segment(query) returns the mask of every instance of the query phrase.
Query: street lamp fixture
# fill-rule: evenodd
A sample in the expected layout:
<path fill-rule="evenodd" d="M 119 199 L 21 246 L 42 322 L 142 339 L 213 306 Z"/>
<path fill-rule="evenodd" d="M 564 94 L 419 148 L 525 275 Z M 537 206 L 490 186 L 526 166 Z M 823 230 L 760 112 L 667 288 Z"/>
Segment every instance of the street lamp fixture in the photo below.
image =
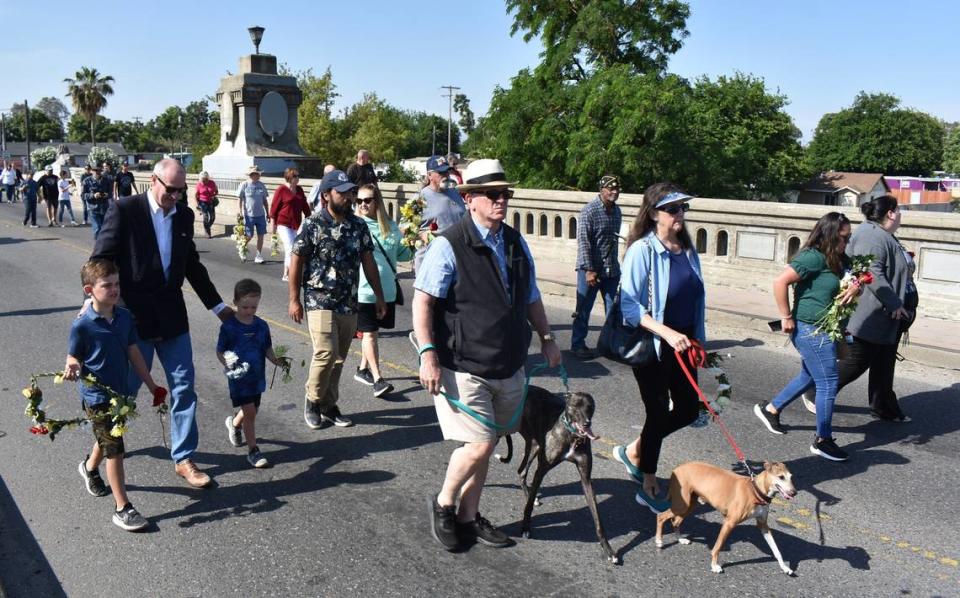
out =
<path fill-rule="evenodd" d="M 259 50 L 259 46 L 263 36 L 265 29 L 259 26 L 252 27 L 248 27 L 248 31 L 251 39 L 255 46 L 255 53 L 260 54 Z"/>

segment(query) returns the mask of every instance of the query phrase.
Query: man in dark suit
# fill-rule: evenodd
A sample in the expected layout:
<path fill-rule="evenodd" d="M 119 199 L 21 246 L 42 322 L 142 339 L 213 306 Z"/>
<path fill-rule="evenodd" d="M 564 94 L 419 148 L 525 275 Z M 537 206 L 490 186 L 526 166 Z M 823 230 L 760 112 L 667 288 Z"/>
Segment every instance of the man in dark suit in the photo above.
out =
<path fill-rule="evenodd" d="M 155 352 L 162 363 L 171 391 L 171 455 L 176 465 L 176 472 L 195 488 L 210 485 L 210 477 L 198 469 L 191 459 L 198 445 L 192 349 L 182 285 L 187 280 L 205 306 L 225 321 L 234 315 L 232 309 L 225 306 L 200 259 L 193 240 L 194 212 L 177 200 L 187 192 L 185 169 L 176 160 L 164 159 L 157 164 L 146 193 L 122 198 L 110 204 L 91 257 L 112 259 L 120 269 L 121 298 L 134 316 L 140 338 L 139 347 L 149 369 Z M 139 390 L 140 380 L 130 379 L 130 393 Z"/>

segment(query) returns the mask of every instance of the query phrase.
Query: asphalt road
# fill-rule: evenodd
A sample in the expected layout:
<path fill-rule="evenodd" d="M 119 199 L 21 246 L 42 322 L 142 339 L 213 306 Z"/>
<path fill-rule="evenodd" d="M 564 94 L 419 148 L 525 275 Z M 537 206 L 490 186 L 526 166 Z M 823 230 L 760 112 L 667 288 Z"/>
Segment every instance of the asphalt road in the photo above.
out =
<path fill-rule="evenodd" d="M 731 354 L 726 364 L 735 395 L 723 417 L 753 464 L 777 459 L 788 463 L 801 494 L 792 502 L 775 501 L 770 512 L 775 539 L 797 577 L 784 576 L 752 523 L 737 527 L 720 558 L 727 571 L 718 575 L 709 571 L 709 550 L 719 529 L 720 516 L 704 506 L 683 525 L 693 545 L 653 547 L 654 516 L 634 503 L 634 486 L 610 457 L 611 446 L 637 437 L 644 411 L 630 370 L 602 360 L 587 362 L 566 359 L 572 389 L 591 392 L 597 401 L 594 481 L 607 534 L 624 565 L 603 563 L 574 466 L 563 464 L 546 477 L 542 505 L 533 512 L 533 537 L 501 551 L 478 546 L 458 555 L 444 552 L 429 535 L 424 497 L 438 489 L 452 444 L 442 441 L 430 400 L 414 381 L 416 359 L 405 337 L 411 326 L 408 308 L 398 310 L 398 328 L 381 341 L 385 370 L 398 389 L 385 399 L 376 399 L 350 376 L 358 361 L 356 342 L 341 385 L 341 407 L 357 423 L 353 428 L 309 430 L 301 419 L 303 368 L 294 367 L 294 383 L 277 385 L 265 395 L 258 426 L 261 448 L 274 467 L 255 471 L 227 441 L 223 421 L 231 408 L 214 350 L 219 322 L 188 292 L 199 399 L 200 449 L 195 461 L 216 480 L 215 488 L 194 491 L 177 478 L 161 442 L 158 419 L 146 408 L 127 436 L 127 479 L 133 504 L 153 523 L 144 534 L 127 534 L 110 523 L 111 500 L 87 495 L 76 469 L 92 441 L 84 432 L 64 431 L 55 442 L 29 435 L 20 392 L 31 372 L 62 368 L 69 325 L 80 299 L 78 270 L 92 247 L 90 228 L 26 229 L 20 226 L 22 206 L 0 205 L 0 456 L 0 579 L 9 596 L 229 596 L 385 596 L 774 595 L 831 596 L 960 595 L 960 521 L 955 508 L 960 440 L 960 372 L 903 366 L 896 385 L 912 423 L 892 424 L 871 420 L 865 406 L 865 379 L 842 392 L 834 422 L 838 442 L 852 453 L 849 463 L 833 464 L 808 453 L 815 420 L 797 403 L 782 417 L 790 433 L 774 437 L 751 415 L 752 404 L 770 397 L 795 373 L 799 362 L 794 350 L 712 326 L 709 348 Z M 256 277 L 265 288 L 260 314 L 271 324 L 274 343 L 287 345 L 297 364 L 310 353 L 305 327 L 288 320 L 279 258 L 260 266 L 240 263 L 228 238 L 196 240 L 204 262 L 225 297 L 239 277 Z M 715 426 L 680 431 L 665 442 L 660 476 L 686 460 L 703 460 L 729 468 L 736 460 Z M 517 538 L 523 501 L 513 466 L 493 463 L 481 507 L 484 515 Z M 73 388 L 44 386 L 50 414 L 67 415 L 79 409 Z M 570 308 L 547 310 L 563 348 L 569 344 Z M 557 377 L 536 378 L 541 387 L 562 388 Z"/>

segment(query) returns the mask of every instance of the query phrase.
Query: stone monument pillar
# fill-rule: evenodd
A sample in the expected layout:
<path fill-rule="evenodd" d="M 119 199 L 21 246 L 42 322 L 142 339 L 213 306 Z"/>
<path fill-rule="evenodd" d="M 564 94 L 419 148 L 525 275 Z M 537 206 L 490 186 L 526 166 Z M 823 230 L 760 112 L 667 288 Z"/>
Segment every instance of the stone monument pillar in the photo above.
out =
<path fill-rule="evenodd" d="M 239 58 L 239 73 L 221 79 L 216 98 L 220 108 L 220 144 L 214 153 L 203 157 L 203 168 L 213 177 L 245 177 L 249 166 L 256 165 L 266 176 L 279 176 L 288 167 L 298 168 L 304 177 L 322 175 L 322 164 L 319 158 L 308 156 L 299 144 L 297 107 L 303 102 L 295 77 L 277 75 L 277 57 L 259 53 L 259 44 L 263 29 L 256 27 L 250 29 L 257 53 Z"/>

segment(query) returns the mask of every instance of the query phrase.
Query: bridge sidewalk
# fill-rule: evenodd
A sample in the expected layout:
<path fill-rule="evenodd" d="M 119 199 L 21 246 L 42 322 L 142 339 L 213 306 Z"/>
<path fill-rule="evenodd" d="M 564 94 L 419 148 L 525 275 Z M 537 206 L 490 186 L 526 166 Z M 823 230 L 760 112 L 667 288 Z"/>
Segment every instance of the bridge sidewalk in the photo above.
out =
<path fill-rule="evenodd" d="M 770 335 L 766 322 L 779 318 L 772 292 L 759 289 L 740 289 L 731 287 L 707 284 L 707 325 L 718 325 L 748 329 L 751 335 L 766 334 L 775 339 L 783 339 L 780 335 Z M 960 369 L 960 322 L 927 317 L 920 315 L 910 331 L 908 344 L 900 347 L 900 351 L 907 359 L 930 366 Z M 576 294 L 575 273 L 569 264 L 539 260 L 536 265 L 539 284 L 548 301 L 574 307 Z M 594 308 L 594 323 L 599 326 L 603 308 Z"/>

